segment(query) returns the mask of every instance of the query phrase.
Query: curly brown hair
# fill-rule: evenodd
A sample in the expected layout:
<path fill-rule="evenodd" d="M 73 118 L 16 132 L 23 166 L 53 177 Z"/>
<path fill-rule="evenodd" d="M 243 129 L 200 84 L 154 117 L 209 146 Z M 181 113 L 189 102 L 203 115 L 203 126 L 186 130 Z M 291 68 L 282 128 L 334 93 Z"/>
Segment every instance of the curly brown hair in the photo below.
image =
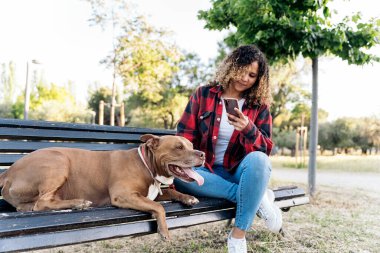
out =
<path fill-rule="evenodd" d="M 269 81 L 269 67 L 265 56 L 255 45 L 243 45 L 234 50 L 222 61 L 217 70 L 215 76 L 215 82 L 210 83 L 211 87 L 220 84 L 225 91 L 233 81 L 239 78 L 245 73 L 252 62 L 258 62 L 259 67 L 257 80 L 252 87 L 244 92 L 243 96 L 246 100 L 249 107 L 251 107 L 255 104 L 265 104 L 270 105 L 272 99 Z"/>

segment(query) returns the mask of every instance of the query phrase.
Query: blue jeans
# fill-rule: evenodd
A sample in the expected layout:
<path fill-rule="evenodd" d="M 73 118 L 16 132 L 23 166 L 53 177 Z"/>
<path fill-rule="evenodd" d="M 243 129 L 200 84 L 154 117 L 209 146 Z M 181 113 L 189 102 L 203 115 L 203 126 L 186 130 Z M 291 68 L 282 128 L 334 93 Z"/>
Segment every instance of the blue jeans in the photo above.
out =
<path fill-rule="evenodd" d="M 204 184 L 200 187 L 196 182 L 188 183 L 184 182 L 179 179 L 175 179 L 174 182 L 176 189 L 181 192 L 197 196 L 204 197 L 223 198 L 237 204 L 235 222 L 235 226 L 246 231 L 250 229 L 255 216 L 267 187 L 271 172 L 271 167 L 269 157 L 262 152 L 256 151 L 248 154 L 241 162 L 233 174 L 226 171 L 222 165 L 212 167 L 215 173 L 211 173 L 207 168 L 203 167 L 194 168 L 200 175 L 204 177 Z"/>

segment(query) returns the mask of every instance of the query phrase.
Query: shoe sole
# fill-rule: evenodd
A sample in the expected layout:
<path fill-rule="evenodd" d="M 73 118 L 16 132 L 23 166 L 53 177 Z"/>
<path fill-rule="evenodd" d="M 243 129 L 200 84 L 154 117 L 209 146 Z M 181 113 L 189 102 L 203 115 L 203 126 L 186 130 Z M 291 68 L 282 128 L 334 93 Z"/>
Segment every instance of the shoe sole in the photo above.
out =
<path fill-rule="evenodd" d="M 277 226 L 274 228 L 268 228 L 271 232 L 276 233 L 281 233 L 282 229 L 282 214 L 280 208 L 274 205 L 274 211 L 276 214 L 276 224 L 278 223 L 280 224 L 279 227 Z M 280 222 L 279 220 L 280 218 Z"/>

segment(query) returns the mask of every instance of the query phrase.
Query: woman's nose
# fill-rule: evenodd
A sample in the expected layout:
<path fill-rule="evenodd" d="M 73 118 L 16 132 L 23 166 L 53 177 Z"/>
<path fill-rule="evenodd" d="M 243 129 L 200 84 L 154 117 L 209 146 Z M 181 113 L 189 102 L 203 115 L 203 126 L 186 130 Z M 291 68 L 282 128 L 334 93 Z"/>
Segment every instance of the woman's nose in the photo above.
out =
<path fill-rule="evenodd" d="M 246 82 L 247 80 L 248 82 L 248 75 L 246 74 L 245 73 L 242 77 L 242 81 Z"/>

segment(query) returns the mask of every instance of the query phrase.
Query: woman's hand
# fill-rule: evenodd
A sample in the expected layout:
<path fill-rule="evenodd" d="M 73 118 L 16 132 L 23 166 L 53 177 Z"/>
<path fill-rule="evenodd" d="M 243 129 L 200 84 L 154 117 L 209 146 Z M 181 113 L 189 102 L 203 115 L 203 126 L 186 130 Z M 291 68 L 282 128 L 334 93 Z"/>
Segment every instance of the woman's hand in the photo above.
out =
<path fill-rule="evenodd" d="M 234 110 L 238 113 L 239 117 L 237 117 L 228 113 L 227 112 L 228 123 L 232 125 L 233 125 L 236 130 L 241 131 L 248 125 L 249 121 L 248 116 L 244 115 L 238 108 L 234 108 Z"/>

